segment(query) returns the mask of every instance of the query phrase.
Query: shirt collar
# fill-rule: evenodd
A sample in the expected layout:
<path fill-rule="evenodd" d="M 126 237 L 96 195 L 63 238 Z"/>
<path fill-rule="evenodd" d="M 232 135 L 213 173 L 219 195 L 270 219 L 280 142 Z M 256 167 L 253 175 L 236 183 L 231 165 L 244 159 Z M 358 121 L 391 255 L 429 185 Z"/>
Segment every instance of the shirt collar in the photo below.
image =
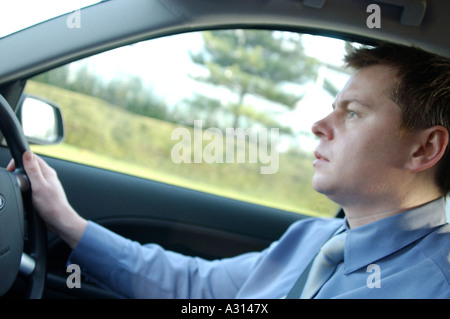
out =
<path fill-rule="evenodd" d="M 445 201 L 443 197 L 424 205 L 356 228 L 352 229 L 348 229 L 347 223 L 343 223 L 347 229 L 347 236 L 344 253 L 344 272 L 347 274 L 395 252 L 430 233 L 439 226 L 446 224 L 445 205 Z"/>

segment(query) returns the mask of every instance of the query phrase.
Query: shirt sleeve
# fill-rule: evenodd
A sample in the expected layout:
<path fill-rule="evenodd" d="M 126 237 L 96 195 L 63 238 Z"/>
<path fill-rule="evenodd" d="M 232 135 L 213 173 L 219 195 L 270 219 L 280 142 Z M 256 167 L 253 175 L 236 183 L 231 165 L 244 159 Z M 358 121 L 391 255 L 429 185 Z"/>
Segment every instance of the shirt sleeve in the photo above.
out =
<path fill-rule="evenodd" d="M 78 264 L 86 276 L 98 284 L 114 292 L 123 298 L 213 298 L 234 298 L 243 284 L 264 254 L 264 252 L 248 253 L 232 258 L 211 261 L 196 257 L 190 257 L 166 250 L 155 244 L 143 245 L 125 238 L 95 223 L 90 221 L 79 243 L 70 255 L 68 263 Z"/>

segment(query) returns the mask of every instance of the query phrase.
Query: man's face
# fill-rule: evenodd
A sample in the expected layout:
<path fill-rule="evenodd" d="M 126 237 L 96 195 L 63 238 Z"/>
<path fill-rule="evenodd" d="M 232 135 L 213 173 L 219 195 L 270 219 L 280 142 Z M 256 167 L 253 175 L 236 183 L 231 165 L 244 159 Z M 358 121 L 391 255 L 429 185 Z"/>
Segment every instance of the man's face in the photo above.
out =
<path fill-rule="evenodd" d="M 314 124 L 312 128 L 313 133 L 320 138 L 320 142 L 315 153 L 313 185 L 314 189 L 326 195 L 331 199 L 344 206 L 359 201 L 367 203 L 393 194 L 398 191 L 398 186 L 404 182 L 405 171 L 404 166 L 409 153 L 411 140 L 408 136 L 402 137 L 400 133 L 401 109 L 391 100 L 390 95 L 394 82 L 395 71 L 387 66 L 380 65 L 367 67 L 360 70 L 353 76 L 336 98 L 332 111 L 328 116 Z"/>

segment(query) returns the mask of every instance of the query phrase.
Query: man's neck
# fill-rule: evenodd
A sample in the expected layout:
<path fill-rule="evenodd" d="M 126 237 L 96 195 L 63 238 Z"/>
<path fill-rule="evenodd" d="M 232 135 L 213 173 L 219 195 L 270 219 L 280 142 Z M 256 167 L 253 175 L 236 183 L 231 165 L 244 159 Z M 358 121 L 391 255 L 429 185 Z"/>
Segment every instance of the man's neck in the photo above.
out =
<path fill-rule="evenodd" d="M 370 212 L 366 212 L 363 214 L 361 214 L 361 209 L 358 214 L 353 214 L 348 210 L 344 208 L 348 222 L 350 228 L 354 228 L 368 224 L 376 221 L 381 219 L 389 217 L 415 207 L 408 208 L 388 211 Z"/>
<path fill-rule="evenodd" d="M 408 200 L 404 199 L 397 202 L 390 202 L 384 201 L 378 204 L 373 202 L 369 204 L 362 205 L 358 204 L 343 206 L 350 228 L 354 228 L 365 225 L 378 220 L 389 217 L 402 212 L 413 209 L 428 203 L 442 196 L 441 194 L 431 194 L 428 196 L 423 196 L 419 199 L 418 197 Z"/>

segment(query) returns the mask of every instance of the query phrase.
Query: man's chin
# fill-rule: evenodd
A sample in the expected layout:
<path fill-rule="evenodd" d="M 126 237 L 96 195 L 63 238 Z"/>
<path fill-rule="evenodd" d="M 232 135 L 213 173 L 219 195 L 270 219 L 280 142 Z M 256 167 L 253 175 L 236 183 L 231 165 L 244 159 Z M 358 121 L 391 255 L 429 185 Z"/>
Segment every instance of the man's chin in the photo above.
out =
<path fill-rule="evenodd" d="M 312 188 L 317 192 L 326 196 L 330 199 L 333 200 L 331 197 L 332 197 L 333 191 L 333 187 L 327 183 L 322 180 L 318 178 L 313 177 L 312 184 Z"/>
<path fill-rule="evenodd" d="M 323 177 L 319 176 L 316 175 L 318 174 L 315 174 L 312 179 L 312 188 L 316 191 L 322 194 L 324 194 L 326 195 L 327 186 Z"/>

